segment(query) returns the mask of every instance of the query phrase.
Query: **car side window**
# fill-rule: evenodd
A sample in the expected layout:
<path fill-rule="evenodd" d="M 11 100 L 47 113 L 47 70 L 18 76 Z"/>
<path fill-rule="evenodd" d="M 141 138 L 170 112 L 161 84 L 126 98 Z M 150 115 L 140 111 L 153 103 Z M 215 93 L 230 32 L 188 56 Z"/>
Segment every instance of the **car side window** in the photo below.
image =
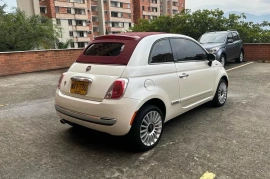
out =
<path fill-rule="evenodd" d="M 186 39 L 179 39 L 173 38 L 170 40 L 174 53 L 175 51 L 176 57 L 178 62 L 185 61 L 203 61 L 207 59 L 207 54 L 205 50 L 200 46 L 194 42 L 190 40 Z"/>
<path fill-rule="evenodd" d="M 233 39 L 233 37 L 232 33 L 229 33 L 228 37 L 226 38 L 229 39 Z"/>
<path fill-rule="evenodd" d="M 239 39 L 239 38 L 238 34 L 234 32 L 233 35 L 233 39 L 234 41 L 238 41 Z"/>
<path fill-rule="evenodd" d="M 163 39 L 158 41 L 153 45 L 150 55 L 150 60 L 149 58 L 150 63 L 156 63 L 173 62 L 174 60 L 173 55 L 169 40 L 167 39 Z"/>

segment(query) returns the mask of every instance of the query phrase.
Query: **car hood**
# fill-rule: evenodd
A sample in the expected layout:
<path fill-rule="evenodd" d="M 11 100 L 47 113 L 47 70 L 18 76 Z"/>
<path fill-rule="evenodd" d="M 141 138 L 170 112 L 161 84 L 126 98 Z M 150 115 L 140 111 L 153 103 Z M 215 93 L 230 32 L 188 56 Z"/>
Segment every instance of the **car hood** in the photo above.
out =
<path fill-rule="evenodd" d="M 204 43 L 206 44 L 201 44 L 206 50 L 210 50 L 212 48 L 216 47 L 220 47 L 224 44 L 222 43 Z"/>

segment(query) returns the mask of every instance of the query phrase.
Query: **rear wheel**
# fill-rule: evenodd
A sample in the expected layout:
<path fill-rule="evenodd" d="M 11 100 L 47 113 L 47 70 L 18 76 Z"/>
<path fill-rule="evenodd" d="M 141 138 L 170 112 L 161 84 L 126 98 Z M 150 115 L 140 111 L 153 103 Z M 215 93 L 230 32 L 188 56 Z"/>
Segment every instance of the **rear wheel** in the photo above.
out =
<path fill-rule="evenodd" d="M 217 88 L 217 90 L 214 98 L 212 102 L 214 106 L 219 107 L 223 106 L 225 103 L 227 99 L 228 86 L 227 82 L 223 79 L 221 79 Z"/>
<path fill-rule="evenodd" d="M 160 109 L 157 107 L 153 105 L 147 105 L 140 109 L 136 116 L 131 129 L 130 133 L 130 137 L 132 141 L 132 145 L 134 145 L 137 149 L 141 151 L 145 151 L 154 148 L 158 143 L 162 135 L 163 129 L 164 117 Z"/>
<path fill-rule="evenodd" d="M 242 63 L 244 60 L 244 54 L 242 49 L 238 58 L 236 60 L 237 63 Z"/>

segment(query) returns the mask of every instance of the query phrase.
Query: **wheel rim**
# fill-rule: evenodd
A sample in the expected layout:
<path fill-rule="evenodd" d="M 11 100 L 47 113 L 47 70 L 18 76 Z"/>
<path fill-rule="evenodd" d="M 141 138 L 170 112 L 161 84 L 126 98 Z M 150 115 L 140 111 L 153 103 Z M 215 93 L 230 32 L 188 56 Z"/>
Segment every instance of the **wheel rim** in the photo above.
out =
<path fill-rule="evenodd" d="M 220 103 L 220 104 L 224 104 L 227 98 L 227 87 L 225 83 L 226 82 L 222 82 L 219 87 L 218 92 L 218 99 Z"/>
<path fill-rule="evenodd" d="M 147 146 L 151 146 L 155 144 L 158 140 L 160 137 L 162 130 L 162 118 L 160 114 L 156 111 L 151 111 L 143 118 L 140 129 L 140 137 L 143 144 Z"/>
<path fill-rule="evenodd" d="M 241 63 L 243 60 L 243 53 L 241 51 L 240 55 L 240 59 L 239 57 Z"/>
<path fill-rule="evenodd" d="M 222 56 L 220 61 L 223 67 L 225 64 L 225 58 L 226 57 Z"/>

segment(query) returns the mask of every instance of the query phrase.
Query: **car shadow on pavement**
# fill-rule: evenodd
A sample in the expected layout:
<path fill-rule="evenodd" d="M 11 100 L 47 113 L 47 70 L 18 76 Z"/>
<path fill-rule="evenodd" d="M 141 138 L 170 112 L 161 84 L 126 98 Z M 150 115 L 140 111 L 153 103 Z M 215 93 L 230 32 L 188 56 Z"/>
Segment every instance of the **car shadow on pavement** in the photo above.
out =
<path fill-rule="evenodd" d="M 128 155 L 137 152 L 132 146 L 127 136 L 114 136 L 82 127 L 71 127 L 66 130 L 64 135 L 67 142 L 80 147 L 87 148 L 88 151 L 97 150 L 102 153 L 121 153 L 121 155 L 126 153 Z M 178 131 L 184 130 L 185 126 L 191 126 L 198 122 L 198 118 L 193 118 L 194 115 L 198 115 L 205 112 L 212 108 L 210 104 L 207 103 L 198 107 L 171 120 L 165 124 L 164 128 L 163 135 L 160 142 L 156 147 L 167 141 L 171 141 L 170 134 L 174 134 Z"/>

